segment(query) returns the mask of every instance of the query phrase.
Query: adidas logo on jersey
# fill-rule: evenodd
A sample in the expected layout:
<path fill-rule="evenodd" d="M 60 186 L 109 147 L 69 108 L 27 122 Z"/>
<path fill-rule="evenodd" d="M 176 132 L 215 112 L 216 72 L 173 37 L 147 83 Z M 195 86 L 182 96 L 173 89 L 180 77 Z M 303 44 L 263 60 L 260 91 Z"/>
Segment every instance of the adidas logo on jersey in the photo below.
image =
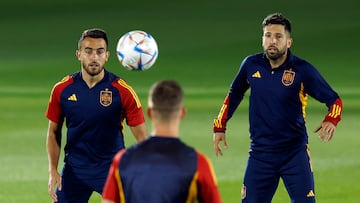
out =
<path fill-rule="evenodd" d="M 308 194 L 307 193 L 307 197 L 314 197 L 315 195 L 313 191 L 314 190 L 310 190 Z"/>
<path fill-rule="evenodd" d="M 254 78 L 261 78 L 261 75 L 259 71 L 257 71 L 251 76 Z"/>
<path fill-rule="evenodd" d="M 75 94 L 72 94 L 69 98 L 68 96 L 68 100 L 71 101 L 77 101 L 77 98 Z"/>

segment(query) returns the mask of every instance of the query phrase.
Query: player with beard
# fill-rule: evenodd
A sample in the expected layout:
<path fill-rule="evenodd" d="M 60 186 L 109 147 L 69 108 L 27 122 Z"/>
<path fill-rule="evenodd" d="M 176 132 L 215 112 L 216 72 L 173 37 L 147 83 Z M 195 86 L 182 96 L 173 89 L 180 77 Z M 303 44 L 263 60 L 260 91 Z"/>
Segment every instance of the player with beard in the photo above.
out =
<path fill-rule="evenodd" d="M 109 58 L 108 39 L 105 31 L 96 28 L 83 31 L 78 44 L 76 55 L 81 64 L 81 71 L 67 76 L 53 87 L 47 109 L 46 116 L 49 120 L 46 145 L 49 163 L 49 173 L 48 192 L 54 202 L 81 203 L 86 203 L 94 191 L 101 194 L 113 156 L 121 149 L 125 148 L 123 129 L 125 121 L 130 128 L 133 135 L 138 142 L 146 139 L 148 135 L 141 104 L 134 90 L 122 79 L 105 69 L 105 65 Z M 66 138 L 64 164 L 61 175 L 57 172 L 61 148 L 61 134 L 64 121 L 66 122 L 67 132 Z"/>
<path fill-rule="evenodd" d="M 213 129 L 214 133 L 213 138 L 216 155 L 222 155 L 221 143 L 226 149 L 227 145 L 225 134 L 226 125 L 240 103 L 246 91 L 251 88 L 249 107 L 250 139 L 250 150 L 242 188 L 242 203 L 270 203 L 276 191 L 280 178 L 281 178 L 293 203 L 315 203 L 315 193 L 313 171 L 311 164 L 308 142 L 308 137 L 305 125 L 305 112 L 308 96 L 312 97 L 327 106 L 328 110 L 324 119 L 316 130 L 320 139 L 325 142 L 330 141 L 335 133 L 336 127 L 341 118 L 342 110 L 342 102 L 339 96 L 329 85 L 315 68 L 308 62 L 292 54 L 290 48 L 293 42 L 291 35 L 291 23 L 281 14 L 275 13 L 266 17 L 263 21 L 263 29 L 262 44 L 264 52 L 251 55 L 244 59 L 237 74 L 232 83 L 218 116 L 214 121 Z"/>

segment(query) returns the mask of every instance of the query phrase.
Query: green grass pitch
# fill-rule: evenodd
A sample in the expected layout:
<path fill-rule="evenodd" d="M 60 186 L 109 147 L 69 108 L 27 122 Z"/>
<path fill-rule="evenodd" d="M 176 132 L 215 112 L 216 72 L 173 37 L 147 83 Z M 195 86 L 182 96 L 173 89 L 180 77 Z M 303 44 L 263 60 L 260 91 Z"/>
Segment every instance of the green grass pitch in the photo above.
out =
<path fill-rule="evenodd" d="M 0 77 L 0 202 L 15 203 L 21 202 L 36 203 L 51 202 L 47 193 L 48 169 L 45 142 L 48 121 L 44 114 L 52 86 L 65 75 L 80 70 L 75 54 L 78 37 L 83 30 L 92 27 L 100 27 L 108 31 L 111 55 L 107 68 L 126 79 L 138 93 L 145 110 L 148 89 L 154 82 L 163 79 L 176 79 L 183 85 L 188 113 L 181 126 L 181 138 L 210 157 L 216 173 L 221 194 L 225 203 L 240 202 L 240 193 L 243 174 L 246 162 L 249 142 L 248 133 L 247 96 L 228 125 L 227 140 L 230 147 L 224 151 L 224 157 L 216 157 L 213 150 L 212 137 L 212 120 L 217 114 L 225 95 L 241 61 L 248 54 L 261 51 L 261 22 L 265 15 L 274 12 L 281 12 L 291 19 L 293 26 L 293 34 L 294 42 L 292 50 L 295 54 L 313 63 L 343 99 L 344 107 L 343 119 L 332 142 L 322 143 L 313 132 L 326 113 L 326 107 L 310 98 L 307 110 L 307 122 L 315 179 L 317 201 L 329 203 L 341 202 L 354 203 L 360 202 L 359 192 L 360 168 L 360 140 L 358 131 L 360 115 L 360 84 L 358 78 L 360 74 L 357 43 L 360 30 L 359 14 L 356 0 L 346 0 L 334 3 L 325 0 L 292 2 L 288 1 L 267 2 L 256 0 L 245 3 L 236 0 L 210 1 L 201 0 L 197 1 L 145 1 L 125 2 L 106 0 L 101 2 L 80 0 L 75 2 L 69 0 L 54 2 L 42 0 L 26 1 L 25 0 L 1 1 L 0 26 L 1 24 Z M 137 29 L 142 29 L 152 34 L 159 43 L 159 56 L 154 68 L 144 72 L 130 72 L 121 67 L 116 58 L 114 50 L 117 40 L 123 33 Z M 289 202 L 289 198 L 281 182 L 273 202 L 278 203 Z M 130 146 L 134 141 L 127 128 L 126 143 Z M 100 196 L 94 194 L 91 198 L 90 203 L 100 202 Z"/>

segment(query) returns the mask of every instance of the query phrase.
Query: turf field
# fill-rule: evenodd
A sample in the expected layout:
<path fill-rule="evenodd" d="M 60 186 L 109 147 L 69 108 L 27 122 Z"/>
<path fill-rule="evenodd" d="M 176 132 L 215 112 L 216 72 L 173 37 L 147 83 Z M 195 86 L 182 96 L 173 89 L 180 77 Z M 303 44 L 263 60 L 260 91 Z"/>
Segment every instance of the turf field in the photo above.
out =
<path fill-rule="evenodd" d="M 0 202 L 13 203 L 23 202 L 32 203 L 51 202 L 47 192 L 47 158 L 45 146 L 45 140 L 48 122 L 44 114 L 52 85 L 65 75 L 80 70 L 75 54 L 78 37 L 83 30 L 92 27 L 100 27 L 108 31 L 112 54 L 107 68 L 126 79 L 138 93 L 145 109 L 148 87 L 156 81 L 162 79 L 176 79 L 184 86 L 188 114 L 182 124 L 181 132 L 183 140 L 208 155 L 212 161 L 217 175 L 221 194 L 225 203 L 240 202 L 240 191 L 249 141 L 248 136 L 247 97 L 229 123 L 227 135 L 229 146 L 222 157 L 214 157 L 212 142 L 212 120 L 217 114 L 229 85 L 233 78 L 242 59 L 248 54 L 261 51 L 261 21 L 267 14 L 278 11 L 290 18 L 293 24 L 293 34 L 294 42 L 292 50 L 295 54 L 312 62 L 343 98 L 344 108 L 343 120 L 338 127 L 334 140 L 329 143 L 322 143 L 312 132 L 322 120 L 327 108 L 310 98 L 307 113 L 307 122 L 316 181 L 316 194 L 318 202 L 331 203 L 358 203 L 360 188 L 360 140 L 358 131 L 360 115 L 360 84 L 358 78 L 360 74 L 359 48 L 360 17 L 356 0 L 346 0 L 332 4 L 325 0 L 313 1 L 267 1 L 253 0 L 243 4 L 239 0 L 205 1 L 178 0 L 174 1 L 156 0 L 152 1 L 99 1 L 71 0 L 55 1 L 35 0 L 31 1 L 19 0 L 1 1 L 0 23 L 1 27 L 0 38 L 0 139 Z M 145 72 L 131 72 L 121 68 L 116 59 L 114 50 L 118 38 L 124 33 L 135 29 L 140 29 L 149 32 L 157 39 L 160 53 L 157 62 L 153 68 Z M 273 202 L 277 203 L 290 202 L 286 192 L 281 182 Z M 127 132 L 126 142 L 129 146 L 135 141 Z M 100 202 L 100 195 L 95 195 L 91 198 L 90 203 Z"/>

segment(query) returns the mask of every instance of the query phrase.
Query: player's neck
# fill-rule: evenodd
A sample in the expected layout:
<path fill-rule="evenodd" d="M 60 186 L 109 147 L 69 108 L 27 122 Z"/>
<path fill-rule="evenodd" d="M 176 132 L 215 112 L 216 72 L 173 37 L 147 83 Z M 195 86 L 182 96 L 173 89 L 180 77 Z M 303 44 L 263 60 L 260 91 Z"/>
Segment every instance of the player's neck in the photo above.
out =
<path fill-rule="evenodd" d="M 274 59 L 269 59 L 269 63 L 270 63 L 272 69 L 275 69 L 279 67 L 285 62 L 287 58 L 287 54 L 284 55 L 277 59 L 273 60 Z"/>
<path fill-rule="evenodd" d="M 163 137 L 178 137 L 179 133 L 179 124 L 173 123 L 174 122 L 162 123 L 158 123 L 153 120 L 152 125 L 152 130 L 151 134 L 156 136 Z"/>
<path fill-rule="evenodd" d="M 85 82 L 89 88 L 93 88 L 97 83 L 103 79 L 104 75 L 104 70 L 99 73 L 100 74 L 95 75 L 91 75 L 86 72 L 87 71 L 82 70 L 82 77 Z"/>

